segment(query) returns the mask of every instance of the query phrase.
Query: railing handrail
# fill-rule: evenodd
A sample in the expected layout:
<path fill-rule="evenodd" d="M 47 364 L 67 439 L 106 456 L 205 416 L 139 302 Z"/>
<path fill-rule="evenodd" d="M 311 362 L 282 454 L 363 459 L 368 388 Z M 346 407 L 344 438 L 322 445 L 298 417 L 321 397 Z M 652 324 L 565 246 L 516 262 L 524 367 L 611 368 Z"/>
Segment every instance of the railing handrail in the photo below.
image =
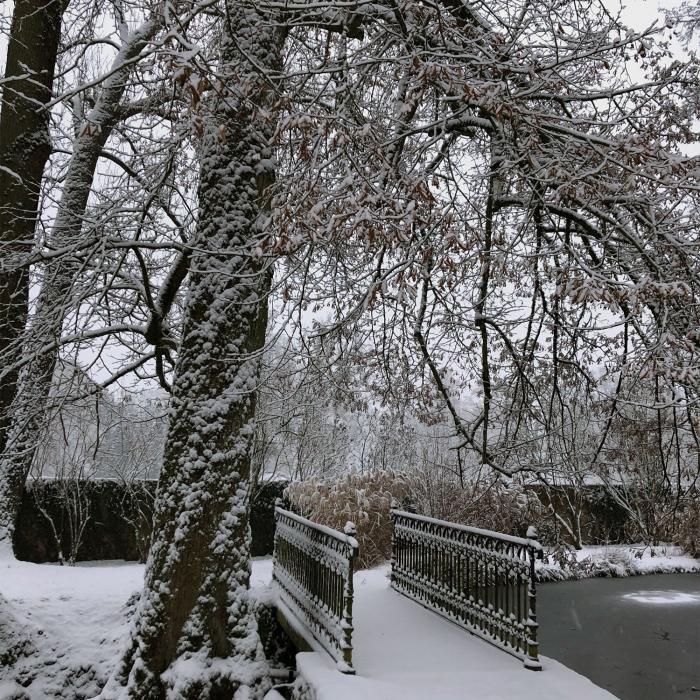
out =
<path fill-rule="evenodd" d="M 522 660 L 527 669 L 541 670 L 537 637 L 535 559 L 542 557 L 542 547 L 538 541 L 536 528 L 529 527 L 525 538 L 459 524 L 392 508 L 391 513 L 393 523 L 391 573 L 392 588 Z"/>
<path fill-rule="evenodd" d="M 482 536 L 501 541 L 528 547 L 532 547 L 537 551 L 542 551 L 542 545 L 536 540 L 529 538 L 523 538 L 485 529 L 473 527 L 421 515 L 407 511 L 392 508 L 391 513 L 397 516 L 404 517 L 431 524 L 448 528 L 454 530 Z"/>
<path fill-rule="evenodd" d="M 291 619 L 286 622 L 294 627 L 299 626 L 306 632 L 302 636 L 313 649 L 318 644 L 335 659 L 339 670 L 344 673 L 354 673 L 352 662 L 352 644 L 353 572 L 360 545 L 355 538 L 355 525 L 351 522 L 346 523 L 345 532 L 338 531 L 276 506 L 275 511 L 276 526 L 273 580 L 278 587 L 278 599 L 285 607 L 277 606 L 284 616 L 284 607 L 297 619 L 297 626 Z"/>
<path fill-rule="evenodd" d="M 356 538 L 352 536 L 323 525 L 312 521 L 291 511 L 285 509 L 279 506 L 275 506 L 275 512 L 283 515 L 288 518 L 308 527 L 347 544 L 356 550 L 359 549 L 359 544 Z"/>

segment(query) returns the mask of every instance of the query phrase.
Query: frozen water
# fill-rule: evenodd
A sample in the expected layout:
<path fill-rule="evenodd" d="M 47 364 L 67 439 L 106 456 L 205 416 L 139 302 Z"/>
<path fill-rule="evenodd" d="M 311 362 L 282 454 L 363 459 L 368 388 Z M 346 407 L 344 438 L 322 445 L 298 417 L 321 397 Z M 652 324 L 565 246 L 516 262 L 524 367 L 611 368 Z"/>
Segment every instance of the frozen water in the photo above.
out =
<path fill-rule="evenodd" d="M 622 596 L 623 599 L 645 604 L 662 605 L 693 604 L 700 604 L 700 593 L 697 594 L 674 590 L 653 590 L 649 591 L 640 591 L 626 594 Z"/>

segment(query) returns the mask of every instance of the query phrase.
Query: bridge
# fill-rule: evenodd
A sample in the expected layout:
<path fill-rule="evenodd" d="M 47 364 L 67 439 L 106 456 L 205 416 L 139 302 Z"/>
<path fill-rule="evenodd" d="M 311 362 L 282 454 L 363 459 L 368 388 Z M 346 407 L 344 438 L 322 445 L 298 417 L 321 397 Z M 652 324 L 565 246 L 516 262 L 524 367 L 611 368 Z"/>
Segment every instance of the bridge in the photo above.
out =
<path fill-rule="evenodd" d="M 607 699 L 612 696 L 553 660 L 538 657 L 534 561 L 542 550 L 531 529 L 526 539 L 449 523 L 394 509 L 391 514 L 394 525 L 391 565 L 368 571 L 354 571 L 358 545 L 350 522 L 342 534 L 278 507 L 273 578 L 278 618 L 299 649 L 309 651 L 297 655 L 297 694 L 317 700 L 462 700 L 469 698 Z"/>

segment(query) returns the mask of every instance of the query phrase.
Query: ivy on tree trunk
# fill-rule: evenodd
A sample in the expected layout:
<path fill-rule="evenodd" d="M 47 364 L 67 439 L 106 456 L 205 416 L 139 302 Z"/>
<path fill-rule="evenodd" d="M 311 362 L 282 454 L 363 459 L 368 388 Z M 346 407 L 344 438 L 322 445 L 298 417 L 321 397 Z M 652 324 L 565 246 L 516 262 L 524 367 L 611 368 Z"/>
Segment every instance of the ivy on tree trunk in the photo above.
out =
<path fill-rule="evenodd" d="M 271 266 L 255 254 L 264 227 L 266 190 L 275 176 L 270 142 L 275 125 L 270 112 L 274 94 L 270 81 L 280 69 L 282 37 L 254 10 L 230 1 L 222 41 L 222 66 L 219 85 L 211 92 L 203 122 L 198 226 L 192 249 L 184 327 L 176 368 L 168 432 L 154 516 L 154 532 L 146 570 L 146 583 L 133 625 L 131 643 L 116 673 L 103 692 L 104 698 L 258 698 L 266 691 L 267 672 L 248 589 L 250 570 L 250 539 L 248 523 L 250 456 L 259 367 L 267 322 L 267 297 L 271 284 Z"/>

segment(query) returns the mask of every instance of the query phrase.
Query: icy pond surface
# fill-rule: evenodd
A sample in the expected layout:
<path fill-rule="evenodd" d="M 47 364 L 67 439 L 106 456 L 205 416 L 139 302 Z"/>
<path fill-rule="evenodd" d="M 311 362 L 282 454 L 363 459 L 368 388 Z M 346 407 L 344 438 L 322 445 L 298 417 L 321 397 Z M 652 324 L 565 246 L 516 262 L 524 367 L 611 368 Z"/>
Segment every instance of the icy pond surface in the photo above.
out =
<path fill-rule="evenodd" d="M 700 592 L 696 593 L 691 593 L 679 590 L 645 590 L 628 593 L 622 596 L 623 600 L 655 605 L 673 605 L 678 604 L 682 605 L 695 604 L 700 604 Z"/>
<path fill-rule="evenodd" d="M 613 579 L 597 579 L 538 585 L 538 613 L 542 653 L 557 659 L 607 689 L 622 700 L 673 700 L 677 698 L 700 698 L 700 573 L 658 575 Z"/>

